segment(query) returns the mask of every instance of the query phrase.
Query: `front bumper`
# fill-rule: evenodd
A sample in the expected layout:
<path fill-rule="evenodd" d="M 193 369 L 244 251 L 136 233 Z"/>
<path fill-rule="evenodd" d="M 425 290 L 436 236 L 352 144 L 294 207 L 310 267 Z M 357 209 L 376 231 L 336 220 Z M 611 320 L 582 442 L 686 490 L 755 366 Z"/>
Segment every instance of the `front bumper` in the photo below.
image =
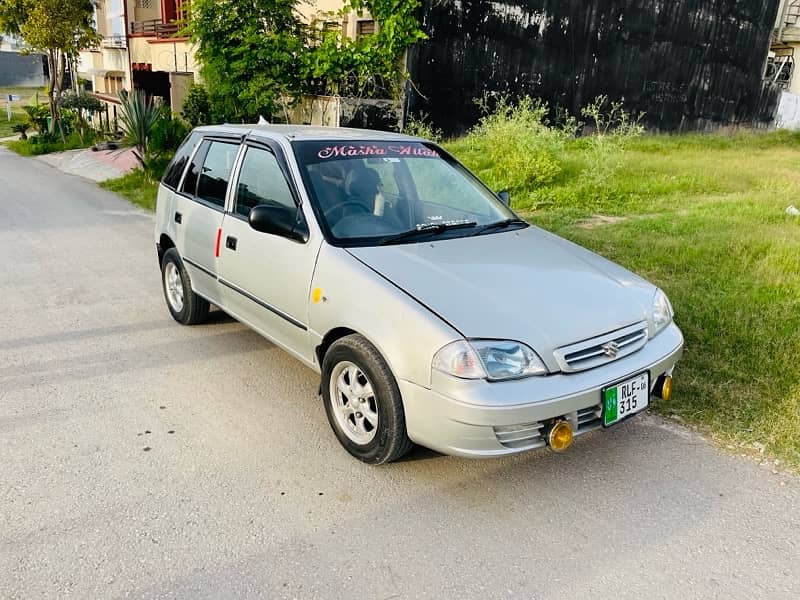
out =
<path fill-rule="evenodd" d="M 683 351 L 683 337 L 678 327 L 672 323 L 637 352 L 604 366 L 582 372 L 502 382 L 463 380 L 433 372 L 431 390 L 405 380 L 398 381 L 404 404 L 408 435 L 415 443 L 446 454 L 469 457 L 489 457 L 507 455 L 545 446 L 544 428 L 547 422 L 562 416 L 571 422 L 576 436 L 601 427 L 601 389 L 608 384 L 645 371 L 650 371 L 651 390 L 660 374 L 671 374 Z"/>

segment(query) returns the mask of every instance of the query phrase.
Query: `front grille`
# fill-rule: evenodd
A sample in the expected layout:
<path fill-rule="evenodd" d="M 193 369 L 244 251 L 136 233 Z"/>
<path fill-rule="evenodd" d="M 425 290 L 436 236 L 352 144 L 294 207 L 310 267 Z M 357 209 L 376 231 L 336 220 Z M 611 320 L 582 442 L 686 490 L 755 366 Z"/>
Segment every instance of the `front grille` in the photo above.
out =
<path fill-rule="evenodd" d="M 647 341 L 648 335 L 646 322 L 640 322 L 624 328 L 587 340 L 559 348 L 554 353 L 555 358 L 563 372 L 577 372 L 597 367 L 631 354 L 644 346 Z"/>

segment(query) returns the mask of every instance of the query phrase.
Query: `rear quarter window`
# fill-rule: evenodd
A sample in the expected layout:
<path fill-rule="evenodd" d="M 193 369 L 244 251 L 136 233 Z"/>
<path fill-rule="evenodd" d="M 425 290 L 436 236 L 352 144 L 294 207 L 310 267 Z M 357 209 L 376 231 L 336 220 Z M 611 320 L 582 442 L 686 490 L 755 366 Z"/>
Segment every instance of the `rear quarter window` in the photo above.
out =
<path fill-rule="evenodd" d="M 193 150 L 201 138 L 200 133 L 192 132 L 183 142 L 177 151 L 174 157 L 167 167 L 161 183 L 172 189 L 177 189 L 186 166 Z"/>

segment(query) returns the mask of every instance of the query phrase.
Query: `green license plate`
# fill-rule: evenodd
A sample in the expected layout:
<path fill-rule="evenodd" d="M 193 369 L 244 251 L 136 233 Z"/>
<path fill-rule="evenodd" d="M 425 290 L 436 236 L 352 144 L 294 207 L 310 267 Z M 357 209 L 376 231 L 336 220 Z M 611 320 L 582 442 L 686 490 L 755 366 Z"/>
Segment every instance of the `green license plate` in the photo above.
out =
<path fill-rule="evenodd" d="M 617 384 L 602 389 L 603 413 L 603 426 L 608 427 L 647 408 L 650 394 L 649 381 L 649 373 L 645 372 Z"/>

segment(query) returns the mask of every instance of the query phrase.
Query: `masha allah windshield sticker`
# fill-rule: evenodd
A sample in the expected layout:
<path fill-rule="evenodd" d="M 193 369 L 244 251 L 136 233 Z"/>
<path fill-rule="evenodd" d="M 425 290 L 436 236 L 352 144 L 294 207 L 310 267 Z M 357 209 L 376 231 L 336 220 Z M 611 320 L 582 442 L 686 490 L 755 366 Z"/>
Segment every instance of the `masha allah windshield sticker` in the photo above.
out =
<path fill-rule="evenodd" d="M 401 145 L 397 144 L 377 145 L 350 145 L 328 146 L 318 151 L 317 156 L 321 159 L 338 158 L 359 157 L 406 156 L 436 158 L 440 157 L 437 151 L 422 145 Z"/>

